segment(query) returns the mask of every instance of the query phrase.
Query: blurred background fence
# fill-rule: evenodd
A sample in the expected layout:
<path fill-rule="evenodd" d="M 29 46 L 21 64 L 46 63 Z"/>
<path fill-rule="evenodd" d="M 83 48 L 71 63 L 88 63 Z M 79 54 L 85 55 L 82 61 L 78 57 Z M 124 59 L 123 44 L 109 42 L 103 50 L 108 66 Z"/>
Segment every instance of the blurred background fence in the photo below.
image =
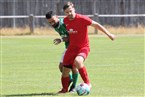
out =
<path fill-rule="evenodd" d="M 118 26 L 133 26 L 137 27 L 139 25 L 145 25 L 145 10 L 144 12 L 145 6 L 145 0 L 0 0 L 0 28 L 8 28 L 27 27 L 31 27 L 30 29 L 33 33 L 33 28 L 40 27 L 49 27 L 48 23 L 45 18 L 45 13 L 51 10 L 53 10 L 57 15 L 62 16 L 64 15 L 62 8 L 65 2 L 70 1 L 74 3 L 76 10 L 77 13 L 81 13 L 82 14 L 87 15 L 91 18 L 99 22 L 103 25 Z"/>

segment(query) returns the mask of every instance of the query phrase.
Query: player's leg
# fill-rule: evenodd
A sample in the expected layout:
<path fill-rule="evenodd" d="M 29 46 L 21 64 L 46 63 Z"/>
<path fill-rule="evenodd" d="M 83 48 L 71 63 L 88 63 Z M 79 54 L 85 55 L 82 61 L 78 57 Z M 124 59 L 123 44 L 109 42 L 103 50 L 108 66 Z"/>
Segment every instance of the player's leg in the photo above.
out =
<path fill-rule="evenodd" d="M 63 61 L 65 53 L 67 49 L 65 49 L 62 54 L 59 65 L 59 69 L 61 73 L 62 72 L 63 66 Z"/>
<path fill-rule="evenodd" d="M 75 89 L 78 78 L 78 73 L 79 75 L 78 70 L 75 66 L 74 68 L 73 66 L 72 71 L 73 82 L 69 90 L 69 92 L 75 92 Z"/>
<path fill-rule="evenodd" d="M 63 53 L 62 52 L 62 56 L 59 64 L 59 69 L 62 74 L 63 65 L 63 61 L 65 53 L 67 49 L 65 49 Z M 69 74 L 70 80 L 70 84 L 73 80 L 73 76 L 70 72 Z"/>
<path fill-rule="evenodd" d="M 90 83 L 87 72 L 86 67 L 85 67 L 83 62 L 84 60 L 85 59 L 81 56 L 77 56 L 75 59 L 75 61 L 74 61 L 76 66 L 78 69 L 82 79 L 83 79 L 84 83 L 90 84 L 88 83 Z"/>
<path fill-rule="evenodd" d="M 63 65 L 61 61 L 59 64 L 59 69 L 62 74 Z"/>
<path fill-rule="evenodd" d="M 68 49 L 65 53 L 63 61 L 63 67 L 61 79 L 62 86 L 62 90 L 58 92 L 60 93 L 64 93 L 68 92 L 68 90 L 70 79 L 69 74 L 72 67 L 70 64 L 73 62 L 71 51 L 71 50 Z"/>
<path fill-rule="evenodd" d="M 59 64 L 59 69 L 62 74 L 63 64 L 61 61 Z M 73 74 L 69 73 L 70 81 L 71 81 L 70 84 L 73 80 Z"/>
<path fill-rule="evenodd" d="M 91 86 L 88 75 L 86 68 L 84 65 L 84 62 L 86 58 L 87 57 L 89 52 L 89 48 L 82 48 L 79 53 L 76 57 L 74 61 L 74 63 L 79 72 L 79 73 L 81 77 L 84 82 L 85 83 L 89 85 L 91 88 Z"/>
<path fill-rule="evenodd" d="M 63 67 L 61 80 L 62 86 L 62 90 L 58 92 L 60 93 L 64 93 L 68 92 L 68 90 L 70 79 L 69 74 L 71 69 L 66 67 Z"/>

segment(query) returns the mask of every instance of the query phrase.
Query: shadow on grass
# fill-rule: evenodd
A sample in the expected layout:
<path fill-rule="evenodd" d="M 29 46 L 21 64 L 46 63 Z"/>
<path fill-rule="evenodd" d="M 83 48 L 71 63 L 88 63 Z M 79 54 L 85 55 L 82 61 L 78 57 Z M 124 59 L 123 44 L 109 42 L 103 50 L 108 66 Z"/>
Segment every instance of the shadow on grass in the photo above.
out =
<path fill-rule="evenodd" d="M 16 94 L 4 95 L 1 97 L 15 97 L 28 96 L 28 97 L 33 96 L 55 96 L 59 94 L 57 93 L 32 93 L 30 94 Z"/>

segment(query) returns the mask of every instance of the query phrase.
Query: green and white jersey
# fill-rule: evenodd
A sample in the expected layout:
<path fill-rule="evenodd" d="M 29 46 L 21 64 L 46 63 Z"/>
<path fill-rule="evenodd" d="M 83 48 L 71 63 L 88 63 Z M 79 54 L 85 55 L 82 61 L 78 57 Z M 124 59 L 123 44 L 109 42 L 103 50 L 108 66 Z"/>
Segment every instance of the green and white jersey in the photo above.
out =
<path fill-rule="evenodd" d="M 59 24 L 58 28 L 55 28 L 55 29 L 59 34 L 61 37 L 61 38 L 66 37 L 69 35 L 67 31 L 64 23 L 63 22 L 63 18 L 59 18 Z M 69 44 L 69 42 L 65 42 L 65 48 L 67 48 Z"/>

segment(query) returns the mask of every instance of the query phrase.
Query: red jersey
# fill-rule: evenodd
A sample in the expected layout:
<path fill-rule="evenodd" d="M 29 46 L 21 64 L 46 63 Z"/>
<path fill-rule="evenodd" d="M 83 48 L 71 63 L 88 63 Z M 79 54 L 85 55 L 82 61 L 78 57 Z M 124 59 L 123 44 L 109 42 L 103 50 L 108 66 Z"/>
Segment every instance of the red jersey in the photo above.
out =
<path fill-rule="evenodd" d="M 88 31 L 88 27 L 86 27 L 92 23 L 92 20 L 89 18 L 83 15 L 77 14 L 76 14 L 75 18 L 73 20 L 69 20 L 69 18 L 67 17 L 64 18 L 64 22 L 66 26 L 66 28 L 69 34 L 69 41 L 70 39 L 69 43 L 70 42 L 69 46 L 72 47 L 76 47 L 78 48 L 87 47 L 85 46 L 89 47 Z"/>

